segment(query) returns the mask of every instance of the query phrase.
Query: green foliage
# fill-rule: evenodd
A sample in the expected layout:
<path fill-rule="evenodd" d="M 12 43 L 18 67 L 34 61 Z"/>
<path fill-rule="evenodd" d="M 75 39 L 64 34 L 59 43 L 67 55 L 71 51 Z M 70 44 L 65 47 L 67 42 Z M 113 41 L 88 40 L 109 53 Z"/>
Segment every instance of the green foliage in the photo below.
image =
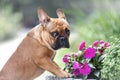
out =
<path fill-rule="evenodd" d="M 71 39 L 70 37 L 71 48 L 70 50 L 66 50 L 70 52 L 76 51 L 78 50 L 77 46 L 78 47 L 81 41 L 86 41 L 88 44 L 87 45 L 91 44 L 93 41 L 98 40 L 102 40 L 109 41 L 110 38 L 108 37 L 114 36 L 119 37 L 120 29 L 120 14 L 117 13 L 117 12 L 109 10 L 105 10 L 103 11 L 99 11 L 95 12 L 92 14 L 87 18 L 89 20 L 85 21 L 85 20 L 81 22 L 80 23 L 81 19 L 80 18 L 80 22 L 77 17 L 77 19 L 78 21 L 76 25 L 74 23 L 74 32 L 71 32 Z M 61 60 L 61 56 L 63 56 L 63 54 L 67 51 L 65 50 L 57 54 L 60 56 L 58 56 Z M 59 61 L 60 65 L 61 65 L 60 59 Z"/>
<path fill-rule="evenodd" d="M 12 8 L 12 6 L 8 5 L 4 5 L 4 8 L 3 5 L 1 5 L 0 11 L 1 9 L 0 14 L 0 41 L 2 41 L 6 39 L 8 39 L 14 36 L 16 32 L 20 26 L 20 23 L 22 15 L 21 14 L 16 12 L 17 13 L 13 13 Z"/>
<path fill-rule="evenodd" d="M 120 32 L 120 22 L 119 24 L 120 18 L 120 13 L 119 15 L 116 11 L 112 10 L 105 10 L 107 11 L 103 11 L 99 13 L 97 17 L 96 16 L 94 20 L 92 20 L 92 23 L 96 25 L 98 30 L 100 30 L 101 33 L 104 33 L 105 37 L 107 38 L 111 37 L 109 36 L 118 35 Z"/>
<path fill-rule="evenodd" d="M 80 42 L 84 40 L 88 42 L 89 44 L 95 40 L 99 40 L 102 39 L 106 41 L 108 41 L 108 40 L 110 36 L 114 36 L 118 37 L 120 32 L 120 15 L 116 12 L 112 10 L 102 10 L 104 11 L 99 11 L 95 12 L 88 17 L 87 20 L 88 21 L 83 21 L 82 23 L 78 21 L 76 26 L 75 27 L 75 32 L 77 35 L 72 42 L 73 47 L 72 45 L 73 50 L 76 46 L 78 46 Z"/>
<path fill-rule="evenodd" d="M 118 38 L 112 38 L 111 41 L 111 47 L 110 48 L 106 50 L 106 56 L 103 62 L 103 67 L 101 71 L 102 72 L 101 77 L 103 80 L 119 80 L 120 78 L 120 39 Z"/>

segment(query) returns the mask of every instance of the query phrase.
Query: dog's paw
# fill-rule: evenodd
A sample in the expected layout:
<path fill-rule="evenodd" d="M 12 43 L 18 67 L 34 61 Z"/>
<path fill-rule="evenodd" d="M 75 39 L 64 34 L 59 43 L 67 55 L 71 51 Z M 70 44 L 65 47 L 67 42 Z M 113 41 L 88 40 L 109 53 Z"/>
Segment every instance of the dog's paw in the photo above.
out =
<path fill-rule="evenodd" d="M 62 78 L 72 77 L 72 74 L 69 73 L 65 71 L 61 70 L 56 76 Z"/>

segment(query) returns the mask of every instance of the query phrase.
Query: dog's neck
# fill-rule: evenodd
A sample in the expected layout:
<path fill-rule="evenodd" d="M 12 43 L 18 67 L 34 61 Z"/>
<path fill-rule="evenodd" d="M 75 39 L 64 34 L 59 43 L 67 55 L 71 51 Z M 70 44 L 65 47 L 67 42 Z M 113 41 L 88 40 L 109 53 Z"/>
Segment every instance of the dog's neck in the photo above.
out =
<path fill-rule="evenodd" d="M 39 24 L 38 25 L 34 27 L 31 31 L 28 32 L 27 36 L 33 37 L 35 39 L 41 44 L 39 45 L 46 46 L 51 50 L 54 51 L 49 44 L 49 43 L 46 42 L 43 37 L 46 37 L 41 34 L 45 34 L 43 32 L 44 28 L 43 30 L 43 25 Z M 42 43 L 43 43 L 43 44 L 42 45 Z M 44 45 L 44 43 L 45 43 L 45 44 Z"/>

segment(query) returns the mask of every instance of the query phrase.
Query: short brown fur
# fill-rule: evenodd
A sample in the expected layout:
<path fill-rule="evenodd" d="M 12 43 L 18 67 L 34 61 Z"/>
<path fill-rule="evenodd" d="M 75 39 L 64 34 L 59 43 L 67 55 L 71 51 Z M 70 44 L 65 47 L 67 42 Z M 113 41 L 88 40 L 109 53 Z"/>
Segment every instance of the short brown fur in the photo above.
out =
<path fill-rule="evenodd" d="M 3 68 L 0 73 L 0 80 L 32 80 L 40 75 L 46 70 L 47 70 L 56 75 L 59 77 L 67 77 L 71 76 L 70 74 L 62 70 L 61 69 L 53 60 L 55 54 L 55 50 L 53 48 L 52 50 L 51 44 L 53 44 L 55 42 L 56 38 L 53 38 L 50 34 L 50 32 L 55 31 L 57 30 L 59 33 L 59 35 L 64 34 L 68 38 L 70 37 L 64 32 L 65 28 L 68 28 L 69 30 L 69 25 L 66 20 L 65 17 L 64 13 L 60 10 L 58 10 L 58 17 L 60 18 L 51 18 L 44 12 L 42 8 L 39 8 L 38 11 L 38 16 L 41 23 L 31 30 L 30 30 L 26 36 L 20 44 L 16 50 L 7 62 Z"/>

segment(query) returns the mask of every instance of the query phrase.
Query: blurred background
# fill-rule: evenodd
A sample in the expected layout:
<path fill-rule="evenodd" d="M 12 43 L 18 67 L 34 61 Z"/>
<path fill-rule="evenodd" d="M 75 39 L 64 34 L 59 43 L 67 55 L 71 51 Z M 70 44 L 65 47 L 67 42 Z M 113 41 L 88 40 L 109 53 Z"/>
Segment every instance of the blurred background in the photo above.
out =
<path fill-rule="evenodd" d="M 63 55 L 66 53 L 76 52 L 81 41 L 86 41 L 88 45 L 89 44 L 96 40 L 101 40 L 109 41 L 110 37 L 114 37 L 112 36 L 119 38 L 120 30 L 120 0 L 0 0 L 0 69 L 1 69 L 7 60 L 15 50 L 16 48 L 19 44 L 28 31 L 39 23 L 37 15 L 37 11 L 38 7 L 41 7 L 47 12 L 50 17 L 57 17 L 56 13 L 56 9 L 59 8 L 63 9 L 67 18 L 67 19 L 70 24 L 71 31 L 70 42 L 71 46 L 70 49 L 63 49 L 59 50 L 55 59 L 56 62 L 62 67 L 64 67 L 62 60 Z M 46 72 L 45 76 L 47 74 Z"/>

